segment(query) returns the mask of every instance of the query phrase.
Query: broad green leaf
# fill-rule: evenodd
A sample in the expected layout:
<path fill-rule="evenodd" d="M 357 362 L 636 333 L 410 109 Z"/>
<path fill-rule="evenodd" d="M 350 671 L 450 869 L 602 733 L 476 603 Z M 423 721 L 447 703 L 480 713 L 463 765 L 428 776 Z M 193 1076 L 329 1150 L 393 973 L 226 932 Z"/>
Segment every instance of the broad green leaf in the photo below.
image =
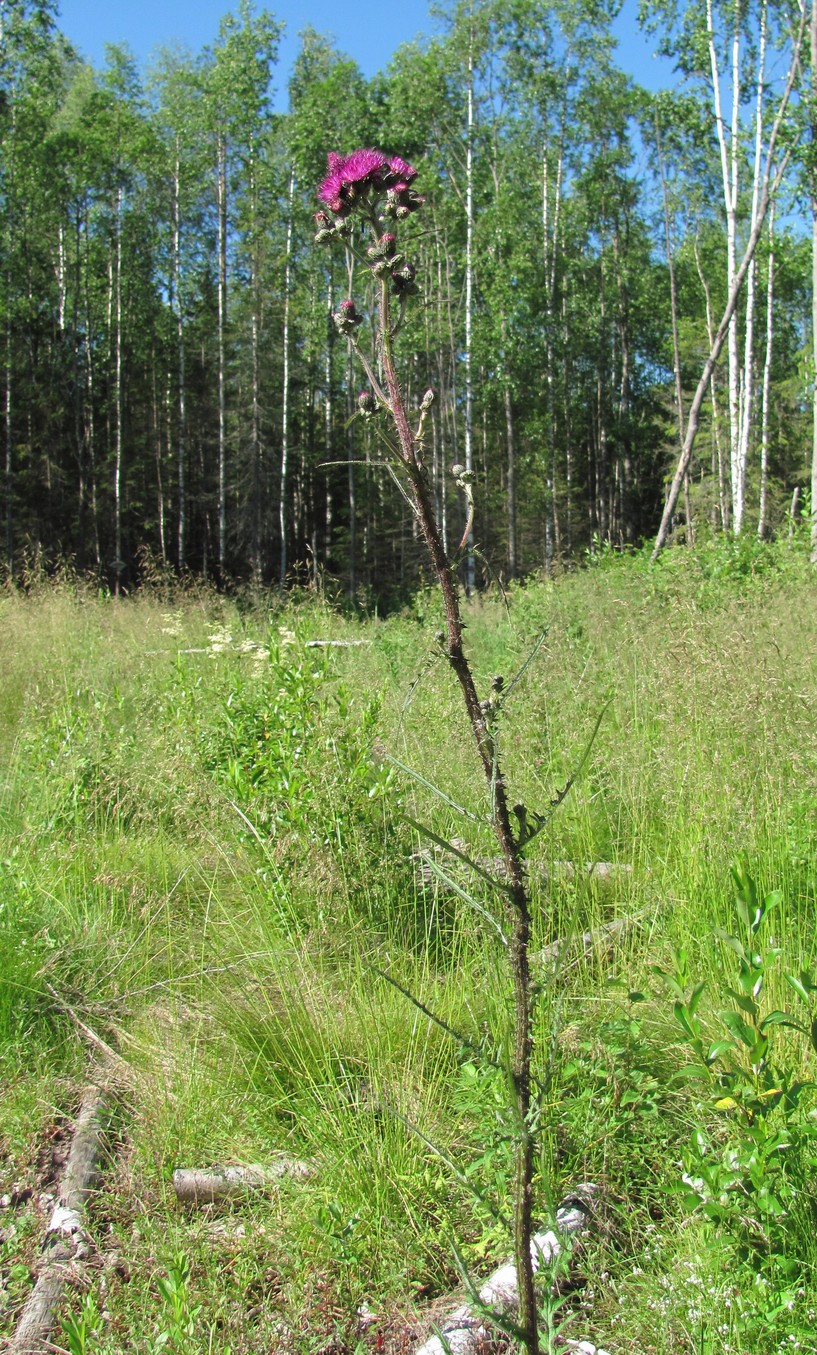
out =
<path fill-rule="evenodd" d="M 791 987 L 804 1002 L 809 1003 L 810 999 L 810 989 L 804 984 L 802 973 L 799 977 L 789 973 L 785 973 L 784 977 Z"/>
<path fill-rule="evenodd" d="M 767 1026 L 784 1026 L 796 1029 L 808 1036 L 809 1034 L 809 1029 L 786 1012 L 778 1010 L 774 1010 L 766 1015 L 760 1023 L 760 1030 L 764 1032 Z"/>
<path fill-rule="evenodd" d="M 725 990 L 733 1000 L 741 1011 L 754 1018 L 758 1013 L 758 1007 L 751 997 L 745 996 L 737 992 L 732 988 L 727 986 Z"/>
<path fill-rule="evenodd" d="M 739 939 L 720 928 L 716 928 L 715 933 L 741 960 L 748 964 L 748 959 L 743 945 Z"/>
<path fill-rule="evenodd" d="M 731 1041 L 727 1040 L 721 1040 L 713 1043 L 707 1055 L 706 1062 L 710 1064 L 715 1062 L 722 1057 L 725 1053 L 733 1051 L 734 1047 Z"/>
<path fill-rule="evenodd" d="M 719 1018 L 728 1030 L 737 1039 L 751 1049 L 755 1041 L 755 1033 L 744 1021 L 737 1011 L 726 1009 L 718 1013 Z"/>

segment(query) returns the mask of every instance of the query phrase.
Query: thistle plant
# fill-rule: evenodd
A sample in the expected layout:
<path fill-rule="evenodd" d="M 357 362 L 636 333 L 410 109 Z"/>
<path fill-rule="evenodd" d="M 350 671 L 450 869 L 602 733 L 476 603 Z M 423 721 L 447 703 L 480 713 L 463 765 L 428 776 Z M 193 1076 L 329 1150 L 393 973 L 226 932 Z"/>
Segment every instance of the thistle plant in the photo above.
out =
<path fill-rule="evenodd" d="M 532 989 L 529 965 L 530 914 L 523 850 L 545 821 L 518 804 L 511 809 L 498 755 L 496 722 L 502 706 L 514 684 L 495 676 L 489 693 L 481 699 L 463 643 L 463 623 L 455 562 L 448 558 L 436 519 L 424 458 L 424 432 L 434 393 L 427 390 L 414 416 L 410 416 L 396 370 L 393 347 L 406 307 L 417 292 L 416 268 L 402 250 L 396 233 L 400 224 L 423 207 L 424 199 L 413 189 L 417 171 L 403 159 L 372 149 L 360 149 L 347 156 L 329 154 L 327 175 L 318 192 L 324 207 L 316 214 L 316 244 L 342 244 L 373 279 L 376 298 L 374 333 L 367 352 L 360 341 L 365 320 L 352 297 L 342 301 L 333 317 L 339 333 L 347 338 L 370 383 L 358 399 L 358 411 L 366 419 L 385 414 L 397 439 L 385 439 L 389 468 L 412 508 L 438 578 L 445 615 L 445 630 L 439 637 L 442 650 L 459 685 L 490 798 L 490 821 L 504 864 L 503 877 L 490 880 L 504 898 L 508 919 L 508 949 L 514 992 L 514 1024 L 509 1076 L 515 1126 L 514 1163 L 514 1251 L 519 1297 L 516 1335 L 528 1355 L 538 1355 L 539 1345 L 532 1255 L 532 1193 L 536 1108 L 532 1101 Z M 465 496 L 467 520 L 460 548 L 465 549 L 473 521 L 473 492 L 470 473 L 458 465 L 451 470 Z"/>

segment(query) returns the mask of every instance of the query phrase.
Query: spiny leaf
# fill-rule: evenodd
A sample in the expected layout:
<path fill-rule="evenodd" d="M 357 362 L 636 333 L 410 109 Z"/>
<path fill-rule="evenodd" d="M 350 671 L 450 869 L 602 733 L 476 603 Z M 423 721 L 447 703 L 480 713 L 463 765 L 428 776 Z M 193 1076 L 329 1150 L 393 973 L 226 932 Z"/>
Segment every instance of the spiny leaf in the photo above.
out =
<path fill-rule="evenodd" d="M 424 1134 L 415 1124 L 386 1102 L 384 1108 L 407 1129 L 433 1152 L 448 1168 L 454 1176 L 485 1209 L 494 1219 L 510 1231 L 513 1227 L 510 1218 L 487 1198 L 460 1169 L 447 1153 Z"/>
<path fill-rule="evenodd" d="M 479 817 L 460 805 L 443 791 L 414 769 L 395 758 L 388 752 L 382 751 L 379 756 L 385 761 L 389 763 L 399 771 L 410 777 L 426 788 L 457 813 L 470 820 L 477 823 L 483 822 Z"/>
<path fill-rule="evenodd" d="M 449 841 L 440 836 L 424 825 L 414 820 L 409 815 L 404 815 L 404 821 L 416 831 L 461 861 L 482 878 L 493 888 L 512 895 L 512 890 L 507 883 L 488 871 L 466 853 L 462 851 Z"/>
<path fill-rule="evenodd" d="M 460 897 L 494 928 L 503 944 L 508 946 L 508 940 L 500 924 L 484 906 L 464 889 L 445 872 L 431 856 L 424 858 L 429 869 L 439 878 L 454 892 Z"/>
<path fill-rule="evenodd" d="M 501 1070 L 501 1065 L 488 1055 L 480 1045 L 449 1024 L 442 1018 L 438 1016 L 390 974 L 375 965 L 370 965 L 372 971 L 392 986 L 415 1007 L 442 1030 L 466 1048 L 470 1050 L 486 1063 L 497 1070 Z"/>

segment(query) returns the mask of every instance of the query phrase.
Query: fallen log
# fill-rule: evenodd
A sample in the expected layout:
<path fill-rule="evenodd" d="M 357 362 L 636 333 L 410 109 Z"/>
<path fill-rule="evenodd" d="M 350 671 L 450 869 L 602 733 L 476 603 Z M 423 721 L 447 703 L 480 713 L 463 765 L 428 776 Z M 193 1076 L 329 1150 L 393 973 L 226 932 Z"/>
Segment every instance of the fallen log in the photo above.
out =
<path fill-rule="evenodd" d="M 464 1304 L 455 1309 L 438 1327 L 437 1331 L 415 1350 L 415 1355 L 478 1355 L 484 1355 L 498 1331 L 492 1332 L 491 1324 L 482 1307 L 491 1308 L 504 1316 L 511 1316 L 518 1303 L 518 1289 L 515 1263 L 510 1261 L 498 1268 L 483 1284 L 477 1292 L 478 1304 Z M 563 1202 L 556 1212 L 556 1228 L 534 1235 L 531 1244 L 531 1254 L 535 1270 L 556 1260 L 564 1249 L 565 1239 L 578 1234 L 587 1228 L 598 1187 L 590 1183 L 581 1183 Z M 576 1342 L 572 1348 L 584 1355 L 608 1355 L 588 1342 Z"/>
<path fill-rule="evenodd" d="M 56 1202 L 47 1227 L 35 1285 L 25 1304 L 7 1348 L 8 1355 L 37 1355 L 54 1349 L 50 1339 L 65 1286 L 76 1277 L 77 1267 L 89 1254 L 91 1246 L 84 1224 L 86 1203 L 96 1184 L 110 1094 L 106 1087 L 89 1083 L 83 1094 L 76 1122 L 70 1150 Z"/>
<path fill-rule="evenodd" d="M 625 935 L 643 915 L 643 912 L 626 915 L 579 934 L 568 935 L 556 939 L 531 956 L 531 963 L 551 966 L 562 965 L 570 957 L 572 965 L 593 955 L 598 959 L 614 948 L 615 943 Z"/>
<path fill-rule="evenodd" d="M 305 642 L 305 648 L 339 648 L 369 646 L 371 642 L 366 640 L 344 640 L 322 639 L 314 639 Z"/>
<path fill-rule="evenodd" d="M 535 861 L 528 862 L 527 871 L 532 880 L 541 883 L 568 881 L 598 881 L 607 884 L 633 876 L 632 864 L 601 861 L 575 862 L 557 859 L 549 864 Z M 449 857 L 444 852 L 432 852 L 424 848 L 412 854 L 418 887 L 423 888 L 434 886 L 444 890 L 445 882 L 429 861 L 445 861 L 445 873 L 451 873 L 456 882 L 458 868 L 452 865 Z M 480 870 L 494 874 L 500 883 L 505 877 L 505 865 L 501 858 L 480 857 L 475 858 L 475 863 Z M 459 851 L 465 849 L 467 845 L 455 837 L 451 844 Z M 463 878 L 467 878 L 469 872 L 466 867 L 461 873 Z"/>
<path fill-rule="evenodd" d="M 265 1165 L 223 1166 L 204 1169 L 176 1169 L 173 1174 L 173 1186 L 178 1200 L 182 1203 L 197 1205 L 207 1204 L 243 1195 L 249 1192 L 268 1189 L 273 1183 L 287 1177 L 306 1179 L 314 1175 L 314 1168 L 304 1161 L 283 1157 L 273 1163 Z"/>

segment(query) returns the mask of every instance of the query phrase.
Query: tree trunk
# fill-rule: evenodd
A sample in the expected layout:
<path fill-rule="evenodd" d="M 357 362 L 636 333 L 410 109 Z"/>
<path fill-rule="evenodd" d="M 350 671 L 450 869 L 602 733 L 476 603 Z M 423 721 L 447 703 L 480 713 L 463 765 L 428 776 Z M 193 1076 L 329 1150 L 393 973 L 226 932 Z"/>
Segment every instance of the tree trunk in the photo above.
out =
<path fill-rule="evenodd" d="M 177 536 L 177 561 L 179 570 L 184 571 L 186 560 L 187 505 L 186 500 L 186 375 L 184 317 L 181 268 L 181 210 L 179 137 L 177 133 L 175 143 L 176 153 L 175 158 L 173 196 L 173 271 L 176 324 L 178 390 L 178 420 L 176 452 L 178 503 Z"/>
<path fill-rule="evenodd" d="M 464 459 L 466 472 L 473 474 L 473 446 L 472 333 L 473 287 L 473 231 L 474 219 L 473 196 L 473 158 L 474 92 L 473 41 L 472 36 L 469 40 L 467 97 L 466 152 L 466 265 L 465 288 L 465 344 L 464 363 L 465 385 L 465 426 Z M 474 589 L 475 579 L 473 544 L 473 526 L 468 534 L 466 548 L 466 592 L 470 596 Z"/>
<path fill-rule="evenodd" d="M 766 319 L 766 349 L 764 363 L 762 397 L 760 502 L 758 526 L 758 537 L 763 540 L 768 532 L 768 509 L 767 500 L 768 478 L 769 428 L 771 370 L 772 363 L 774 318 L 773 313 L 774 291 L 774 202 L 769 210 L 769 248 Z"/>
<path fill-rule="evenodd" d="M 218 527 L 218 569 L 220 582 L 224 581 L 226 566 L 226 350 L 227 292 L 227 234 L 228 212 L 227 157 L 227 134 L 222 130 L 218 133 L 216 147 L 217 239 L 218 349 L 218 490 L 217 505 Z"/>
<path fill-rule="evenodd" d="M 294 198 L 296 182 L 294 168 L 290 175 L 288 198 L 288 212 L 285 255 L 283 332 L 282 337 L 283 355 L 282 400 L 282 431 L 279 502 L 279 587 L 284 588 L 287 571 L 287 489 L 289 442 L 289 335 L 292 239 L 293 229 Z"/>
<path fill-rule="evenodd" d="M 114 461 L 114 547 L 115 555 L 114 568 L 115 572 L 114 595 L 118 598 L 121 588 L 121 577 L 124 567 L 122 555 L 122 464 L 123 460 L 122 393 L 122 221 L 124 190 L 121 184 L 117 190 L 114 295 L 115 316 L 114 387 L 115 448 Z"/>
<path fill-rule="evenodd" d="M 811 561 L 817 565 L 817 169 L 811 169 L 812 251 L 812 348 L 815 373 L 813 393 L 813 430 L 811 480 Z M 817 142 L 817 109 L 814 104 L 817 99 L 817 0 L 812 0 L 810 19 L 810 39 L 812 118 L 811 130 L 812 150 Z"/>

